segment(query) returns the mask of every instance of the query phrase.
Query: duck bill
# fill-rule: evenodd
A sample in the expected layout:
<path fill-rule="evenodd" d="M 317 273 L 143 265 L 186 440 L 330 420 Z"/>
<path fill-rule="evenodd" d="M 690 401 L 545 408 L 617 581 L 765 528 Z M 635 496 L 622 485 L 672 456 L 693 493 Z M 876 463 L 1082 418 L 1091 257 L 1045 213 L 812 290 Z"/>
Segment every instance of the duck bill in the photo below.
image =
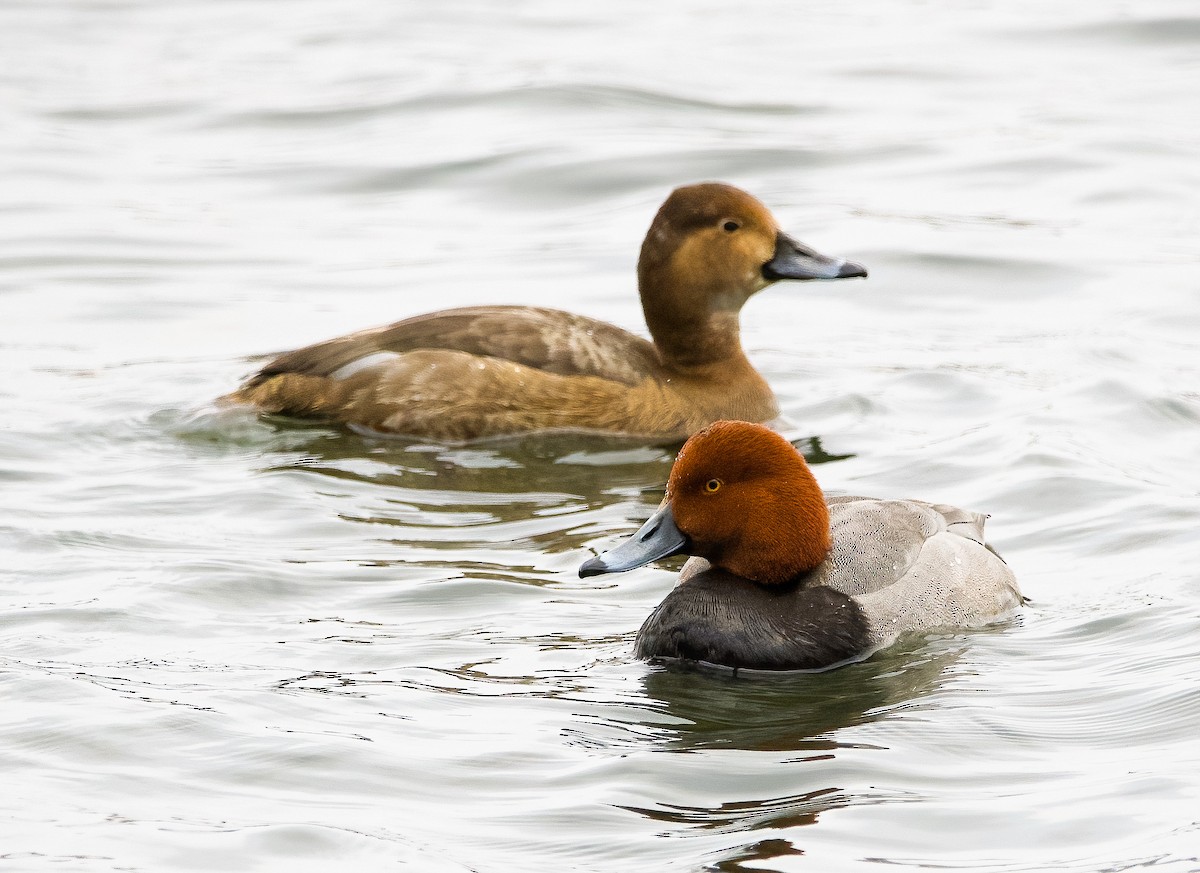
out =
<path fill-rule="evenodd" d="M 824 255 L 779 231 L 776 240 L 776 246 L 773 257 L 762 267 L 762 274 L 769 282 L 784 279 L 802 280 L 815 279 L 835 279 L 867 276 L 866 268 L 856 263 Z"/>
<path fill-rule="evenodd" d="M 586 577 L 608 573 L 621 572 L 643 566 L 658 559 L 683 553 L 689 546 L 688 538 L 676 526 L 671 509 L 670 503 L 664 503 L 657 512 L 648 519 L 636 533 L 615 547 L 590 559 L 579 567 L 579 577 Z"/>

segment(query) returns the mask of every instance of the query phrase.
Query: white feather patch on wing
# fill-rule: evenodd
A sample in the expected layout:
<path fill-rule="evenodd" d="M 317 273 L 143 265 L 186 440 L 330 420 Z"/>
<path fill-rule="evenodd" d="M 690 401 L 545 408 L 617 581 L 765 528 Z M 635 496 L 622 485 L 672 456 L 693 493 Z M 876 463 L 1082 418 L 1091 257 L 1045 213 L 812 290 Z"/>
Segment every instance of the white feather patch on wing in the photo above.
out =
<path fill-rule="evenodd" d="M 330 374 L 330 378 L 338 381 L 347 379 L 365 370 L 373 368 L 395 360 L 400 357 L 398 353 L 387 351 L 379 351 L 362 357 L 347 363 Z"/>

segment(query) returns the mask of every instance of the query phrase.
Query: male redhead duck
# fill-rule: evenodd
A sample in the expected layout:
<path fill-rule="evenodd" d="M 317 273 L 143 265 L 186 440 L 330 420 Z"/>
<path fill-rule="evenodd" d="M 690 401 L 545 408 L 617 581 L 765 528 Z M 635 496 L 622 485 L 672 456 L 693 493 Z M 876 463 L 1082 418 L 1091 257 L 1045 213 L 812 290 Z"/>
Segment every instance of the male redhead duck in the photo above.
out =
<path fill-rule="evenodd" d="M 851 497 L 825 498 L 802 455 L 780 435 L 762 425 L 721 420 L 691 437 L 677 455 L 660 509 L 629 539 L 581 565 L 580 576 L 625 571 L 674 554 L 692 555 L 680 574 L 680 582 L 642 625 L 635 644 L 636 657 L 683 659 L 740 668 L 771 670 L 814 669 L 865 656 L 893 642 L 900 633 L 937 627 L 974 626 L 999 618 L 1023 602 L 1015 578 L 1003 560 L 983 542 L 984 516 L 950 506 L 917 501 Z"/>
<path fill-rule="evenodd" d="M 860 265 L 822 255 L 784 234 L 767 208 L 751 195 L 724 183 L 704 183 L 676 189 L 657 212 L 644 241 L 638 263 L 639 293 L 652 342 L 604 322 L 554 309 L 517 306 L 481 306 L 436 312 L 318 343 L 276 357 L 221 403 L 253 405 L 263 412 L 331 420 L 365 431 L 459 441 L 545 430 L 605 432 L 678 440 L 723 417 L 765 422 L 779 414 L 773 392 L 743 354 L 739 333 L 739 313 L 746 300 L 775 281 L 860 277 L 868 274 Z"/>

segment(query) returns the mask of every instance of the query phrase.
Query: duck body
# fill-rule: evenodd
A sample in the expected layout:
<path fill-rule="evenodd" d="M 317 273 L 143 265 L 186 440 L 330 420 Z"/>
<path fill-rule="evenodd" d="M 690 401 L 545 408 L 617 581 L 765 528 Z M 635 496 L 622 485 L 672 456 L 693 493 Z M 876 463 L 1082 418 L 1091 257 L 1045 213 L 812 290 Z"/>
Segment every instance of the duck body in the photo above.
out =
<path fill-rule="evenodd" d="M 983 540 L 984 516 L 944 504 L 859 497 L 824 499 L 802 457 L 785 439 L 763 427 L 740 422 L 720 422 L 694 436 L 680 452 L 661 508 L 630 540 L 582 565 L 581 575 L 630 569 L 671 553 L 693 554 L 680 575 L 680 582 L 646 620 L 637 635 L 636 657 L 683 659 L 740 668 L 772 670 L 817 669 L 866 656 L 896 640 L 902 633 L 936 628 L 980 626 L 1007 615 L 1022 602 L 1012 570 Z M 723 509 L 730 510 L 732 520 L 712 516 Z"/>
<path fill-rule="evenodd" d="M 437 312 L 319 343 L 280 356 L 256 374 L 228 400 L 252 404 L 264 412 L 338 421 L 365 432 L 416 435 L 458 441 L 539 431 L 609 432 L 680 439 L 729 413 L 750 420 L 768 420 L 779 413 L 768 384 L 746 361 L 674 372 L 663 364 L 654 343 L 605 322 L 555 309 L 514 306 L 483 306 Z"/>
<path fill-rule="evenodd" d="M 717 182 L 678 188 L 661 207 L 647 234 L 638 263 L 639 289 L 651 341 L 604 322 L 555 309 L 514 306 L 483 306 L 436 312 L 322 342 L 278 356 L 221 402 L 252 405 L 262 412 L 330 420 L 362 430 L 460 441 L 545 430 L 591 431 L 679 439 L 722 417 L 764 421 L 779 414 L 772 390 L 747 359 L 740 344 L 739 312 L 748 298 L 775 281 L 866 276 L 860 265 L 820 255 L 780 232 L 768 209 L 744 191 Z"/>
<path fill-rule="evenodd" d="M 635 656 L 678 658 L 756 669 L 814 669 L 864 656 L 893 642 L 901 633 L 943 627 L 969 627 L 985 624 L 1011 611 L 1021 600 L 1010 568 L 983 544 L 983 516 L 953 507 L 910 500 L 884 500 L 862 497 L 836 497 L 828 501 L 832 547 L 820 565 L 778 586 L 761 585 L 713 567 L 702 558 L 692 558 L 681 573 L 681 582 L 646 620 L 637 636 Z"/>

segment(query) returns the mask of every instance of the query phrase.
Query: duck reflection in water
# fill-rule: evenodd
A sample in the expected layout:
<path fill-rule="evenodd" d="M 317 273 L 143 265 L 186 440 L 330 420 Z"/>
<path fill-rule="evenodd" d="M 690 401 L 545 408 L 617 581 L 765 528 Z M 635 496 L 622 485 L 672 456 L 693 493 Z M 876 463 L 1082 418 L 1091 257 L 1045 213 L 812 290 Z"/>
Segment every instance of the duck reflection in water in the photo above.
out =
<path fill-rule="evenodd" d="M 655 748 L 689 751 L 710 748 L 727 748 L 754 751 L 803 752 L 818 757 L 835 753 L 843 744 L 834 737 L 835 732 L 886 717 L 888 713 L 936 691 L 967 648 L 961 636 L 947 636 L 928 642 L 918 637 L 903 641 L 870 659 L 835 670 L 786 672 L 734 670 L 697 663 L 676 661 L 653 665 L 642 678 L 643 691 L 654 714 L 670 715 L 670 723 L 654 720 Z"/>
<path fill-rule="evenodd" d="M 767 761 L 807 765 L 793 771 L 788 794 L 764 793 L 745 780 L 735 795 L 719 781 L 700 782 L 677 800 L 669 797 L 656 803 L 626 804 L 621 807 L 685 835 L 690 830 L 725 833 L 734 841 L 710 866 L 716 870 L 743 871 L 775 869 L 757 862 L 803 854 L 803 829 L 819 823 L 822 813 L 859 806 L 912 802 L 911 793 L 866 786 L 852 788 L 833 775 L 848 765 L 832 763 L 846 748 L 868 755 L 882 749 L 839 738 L 839 733 L 863 724 L 885 720 L 941 688 L 969 646 L 961 634 L 928 641 L 914 638 L 897 644 L 870 659 L 835 670 L 799 673 L 738 672 L 700 665 L 653 666 L 641 680 L 651 713 L 635 729 L 640 741 L 651 743 L 655 750 L 683 752 L 740 750 L 767 756 Z"/>

